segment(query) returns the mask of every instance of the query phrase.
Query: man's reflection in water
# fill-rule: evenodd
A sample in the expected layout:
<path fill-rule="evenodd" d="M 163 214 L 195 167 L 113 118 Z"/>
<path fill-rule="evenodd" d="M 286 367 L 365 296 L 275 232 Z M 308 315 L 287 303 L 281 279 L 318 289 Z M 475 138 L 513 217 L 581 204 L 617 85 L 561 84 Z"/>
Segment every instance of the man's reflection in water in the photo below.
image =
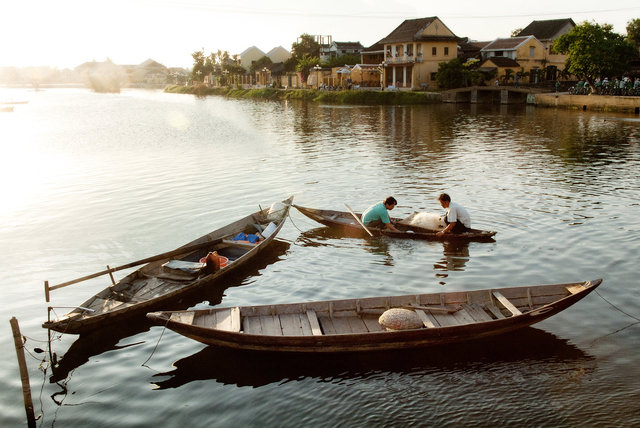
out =
<path fill-rule="evenodd" d="M 463 271 L 466 264 L 470 257 L 469 252 L 469 242 L 463 241 L 443 241 L 443 258 L 438 262 L 434 264 L 434 268 L 437 277 L 446 277 L 449 275 L 445 272 L 452 271 Z M 445 273 L 439 273 L 438 271 L 441 271 Z"/>

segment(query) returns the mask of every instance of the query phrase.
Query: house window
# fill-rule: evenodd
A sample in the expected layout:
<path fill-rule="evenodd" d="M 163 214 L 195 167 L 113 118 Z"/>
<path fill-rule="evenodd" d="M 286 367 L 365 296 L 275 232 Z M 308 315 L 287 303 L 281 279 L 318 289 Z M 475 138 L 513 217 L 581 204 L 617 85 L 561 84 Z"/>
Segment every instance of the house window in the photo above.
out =
<path fill-rule="evenodd" d="M 449 49 L 448 47 L 444 47 L 444 55 L 447 56 L 449 55 Z"/>
<path fill-rule="evenodd" d="M 529 50 L 529 55 L 532 59 L 535 55 L 535 47 L 530 47 Z"/>
<path fill-rule="evenodd" d="M 494 56 L 499 57 L 500 57 L 504 56 L 504 52 L 502 51 L 495 51 Z"/>
<path fill-rule="evenodd" d="M 436 74 L 436 72 L 432 72 L 430 75 L 430 79 L 431 81 L 435 81 L 436 79 L 437 72 Z"/>
<path fill-rule="evenodd" d="M 437 47 L 432 47 L 432 55 L 435 56 L 437 55 Z"/>

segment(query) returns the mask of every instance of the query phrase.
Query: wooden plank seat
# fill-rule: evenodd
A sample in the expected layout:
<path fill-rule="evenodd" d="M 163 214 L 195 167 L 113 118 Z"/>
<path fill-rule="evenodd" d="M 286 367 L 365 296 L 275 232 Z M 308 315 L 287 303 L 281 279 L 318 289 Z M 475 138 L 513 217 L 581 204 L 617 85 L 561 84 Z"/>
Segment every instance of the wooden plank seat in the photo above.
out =
<path fill-rule="evenodd" d="M 493 296 L 510 312 L 515 316 L 516 315 L 520 315 L 523 313 L 518 309 L 505 297 L 499 292 L 497 291 L 493 291 Z"/>
<path fill-rule="evenodd" d="M 310 309 L 306 311 L 306 314 L 310 325 L 311 331 L 313 335 L 322 335 L 323 333 L 320 327 L 319 321 L 315 312 L 315 311 Z"/>

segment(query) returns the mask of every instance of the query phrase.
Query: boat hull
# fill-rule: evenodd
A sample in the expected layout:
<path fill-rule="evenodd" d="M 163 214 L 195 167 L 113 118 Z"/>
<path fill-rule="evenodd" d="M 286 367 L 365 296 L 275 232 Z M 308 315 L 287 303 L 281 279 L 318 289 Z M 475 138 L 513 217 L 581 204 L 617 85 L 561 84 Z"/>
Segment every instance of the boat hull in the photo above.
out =
<path fill-rule="evenodd" d="M 191 339 L 216 347 L 268 352 L 315 353 L 364 352 L 418 348 L 476 340 L 517 330 L 539 322 L 564 310 L 590 293 L 601 283 L 599 279 L 580 283 L 560 284 L 480 290 L 464 292 L 396 296 L 276 305 L 267 305 L 192 311 L 159 312 L 147 314 L 149 319 Z M 426 320 L 424 326 L 416 329 L 388 331 L 376 324 L 379 313 L 390 307 L 417 307 Z M 314 331 L 312 320 L 305 328 L 305 318 L 311 321 L 311 317 L 317 318 L 319 331 Z M 458 309 L 452 313 L 445 313 L 442 308 L 451 308 L 453 304 Z M 226 319 L 231 319 L 229 325 L 223 324 Z M 235 310 L 236 320 L 232 319 Z"/>

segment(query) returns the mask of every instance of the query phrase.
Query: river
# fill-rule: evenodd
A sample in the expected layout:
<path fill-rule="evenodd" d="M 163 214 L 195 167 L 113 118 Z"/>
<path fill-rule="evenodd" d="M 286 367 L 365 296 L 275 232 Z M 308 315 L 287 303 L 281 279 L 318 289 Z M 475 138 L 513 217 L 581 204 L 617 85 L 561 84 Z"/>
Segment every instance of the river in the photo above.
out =
<path fill-rule="evenodd" d="M 44 427 L 241 426 L 640 426 L 640 282 L 638 276 L 640 221 L 640 125 L 637 116 L 516 106 L 457 105 L 403 106 L 344 106 L 196 97 L 128 89 L 118 94 L 96 94 L 83 89 L 24 90 L 0 88 L 0 101 L 27 101 L 0 115 L 2 202 L 0 209 L 1 317 L 6 323 L 0 334 L 5 364 L 0 370 L 0 426 L 24 426 L 26 421 L 19 372 L 9 321 L 15 315 L 23 333 L 37 424 Z M 471 212 L 473 227 L 498 231 L 495 242 L 456 245 L 389 238 L 366 239 L 338 235 L 292 210 L 275 247 L 255 269 L 229 281 L 223 288 L 205 291 L 188 307 L 277 303 L 605 279 L 599 289 L 569 309 L 533 327 L 492 340 L 449 347 L 376 354 L 306 357 L 253 355 L 210 348 L 157 326 L 133 322 L 128 329 L 103 331 L 84 337 L 54 334 L 49 346 L 47 331 L 41 328 L 50 304 L 59 316 L 104 287 L 100 280 L 52 291 L 52 303 L 45 303 L 43 282 L 58 283 L 174 248 L 292 194 L 299 206 L 343 210 L 345 203 L 358 212 L 392 194 L 399 202 L 392 215 L 403 218 L 415 211 L 443 212 L 435 198 L 444 191 Z"/>

